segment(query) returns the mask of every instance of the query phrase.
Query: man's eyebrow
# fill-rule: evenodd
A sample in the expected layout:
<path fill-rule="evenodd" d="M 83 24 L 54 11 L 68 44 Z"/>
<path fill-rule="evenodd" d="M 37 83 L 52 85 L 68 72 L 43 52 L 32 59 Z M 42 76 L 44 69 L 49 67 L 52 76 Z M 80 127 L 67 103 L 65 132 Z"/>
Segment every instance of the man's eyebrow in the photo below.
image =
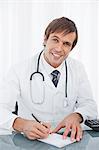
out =
<path fill-rule="evenodd" d="M 61 42 L 66 43 L 70 45 L 71 45 L 73 44 L 69 41 L 63 41 Z M 54 38 L 61 39 L 57 36 L 56 35 L 52 36 L 52 38 Z"/>
<path fill-rule="evenodd" d="M 71 45 L 72 45 L 72 43 L 67 41 L 62 43 L 66 44 Z"/>
<path fill-rule="evenodd" d="M 54 38 L 52 37 L 60 39 L 59 37 L 54 35 L 54 36 L 51 37 Z"/>

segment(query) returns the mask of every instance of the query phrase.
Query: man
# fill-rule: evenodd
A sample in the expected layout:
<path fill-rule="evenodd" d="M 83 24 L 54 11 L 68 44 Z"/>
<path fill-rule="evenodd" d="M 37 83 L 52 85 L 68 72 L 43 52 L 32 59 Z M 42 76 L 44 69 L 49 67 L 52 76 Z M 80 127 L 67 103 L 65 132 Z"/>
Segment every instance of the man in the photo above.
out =
<path fill-rule="evenodd" d="M 63 17 L 54 20 L 49 24 L 45 31 L 44 40 L 44 51 L 39 54 L 39 53 L 34 56 L 29 60 L 21 64 L 15 66 L 10 70 L 4 85 L 3 86 L 0 93 L 0 133 L 2 134 L 8 131 L 15 131 L 22 132 L 30 139 L 46 138 L 51 132 L 58 132 L 61 128 L 65 128 L 63 135 L 64 140 L 71 130 L 71 140 L 75 140 L 75 137 L 78 142 L 82 137 L 82 129 L 80 123 L 84 122 L 85 119 L 95 118 L 97 114 L 96 105 L 92 97 L 90 86 L 85 72 L 82 64 L 75 60 L 68 57 L 69 54 L 75 46 L 77 42 L 78 38 L 78 34 L 76 26 L 74 22 L 67 18 Z M 18 102 L 18 115 L 12 113 L 14 109 L 16 101 Z M 56 128 L 53 130 L 51 130 L 51 126 L 53 122 L 56 122 Z"/>

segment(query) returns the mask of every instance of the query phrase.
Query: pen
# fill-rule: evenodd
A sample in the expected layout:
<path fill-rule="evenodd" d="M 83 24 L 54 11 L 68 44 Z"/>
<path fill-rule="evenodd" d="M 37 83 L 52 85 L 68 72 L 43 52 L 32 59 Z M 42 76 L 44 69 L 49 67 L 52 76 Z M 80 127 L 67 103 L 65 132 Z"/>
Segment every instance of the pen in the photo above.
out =
<path fill-rule="evenodd" d="M 38 120 L 34 115 L 33 113 L 32 116 L 37 122 L 41 123 L 42 122 Z"/>
<path fill-rule="evenodd" d="M 47 128 L 48 127 L 41 122 L 41 121 L 36 118 L 34 114 L 32 114 L 32 116 L 36 121 L 42 125 Z"/>

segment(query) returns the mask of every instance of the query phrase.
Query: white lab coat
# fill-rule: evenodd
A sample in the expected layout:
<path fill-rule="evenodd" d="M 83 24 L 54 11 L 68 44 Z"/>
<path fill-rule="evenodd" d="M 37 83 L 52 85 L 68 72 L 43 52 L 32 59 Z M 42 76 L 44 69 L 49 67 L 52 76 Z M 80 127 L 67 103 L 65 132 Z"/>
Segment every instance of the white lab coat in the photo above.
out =
<path fill-rule="evenodd" d="M 64 117 L 73 112 L 77 112 L 81 113 L 84 119 L 84 120 L 88 118 L 96 118 L 97 112 L 96 104 L 94 100 L 93 99 L 91 89 L 84 69 L 82 65 L 82 64 L 75 60 L 68 57 L 66 61 L 67 62 L 68 74 L 67 89 L 68 99 L 68 103 L 65 107 L 66 102 L 65 93 L 65 80 L 66 76 L 65 71 L 65 66 L 62 68 L 64 68 L 61 74 L 57 89 L 55 88 L 50 78 L 47 73 L 44 69 L 41 63 L 40 64 L 40 71 L 44 74 L 45 80 L 43 84 L 44 84 L 45 93 L 44 96 L 44 102 L 41 104 L 37 104 L 36 101 L 41 101 L 40 97 L 42 97 L 41 92 L 41 81 L 39 77 L 38 78 L 35 83 L 35 79 L 34 77 L 31 84 L 35 86 L 32 90 L 33 95 L 31 100 L 30 87 L 30 77 L 32 73 L 36 71 L 37 65 L 38 55 L 40 54 L 36 54 L 36 55 L 22 63 L 23 64 L 16 65 L 11 69 L 7 75 L 5 80 L 4 80 L 0 89 L 0 134 L 7 134 L 13 131 L 12 126 L 14 119 L 18 116 L 16 115 L 11 113 L 14 111 L 16 101 L 18 101 L 18 110 L 19 108 L 18 115 L 20 117 L 28 119 L 33 119 L 32 114 L 31 116 L 32 112 L 39 120 L 44 121 L 48 121 L 52 122 L 54 121 L 57 123 L 63 119 Z"/>

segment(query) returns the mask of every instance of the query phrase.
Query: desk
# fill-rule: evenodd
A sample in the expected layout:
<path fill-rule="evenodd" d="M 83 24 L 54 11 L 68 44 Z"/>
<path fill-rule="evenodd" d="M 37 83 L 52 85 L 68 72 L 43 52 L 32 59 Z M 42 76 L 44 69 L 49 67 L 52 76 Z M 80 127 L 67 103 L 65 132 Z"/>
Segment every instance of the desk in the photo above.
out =
<path fill-rule="evenodd" d="M 0 136 L 0 150 L 99 150 L 99 132 L 91 131 L 84 131 L 83 139 L 79 142 L 74 143 L 66 146 L 62 148 L 57 148 L 53 146 L 40 142 L 36 140 L 34 141 L 28 139 L 21 134 L 17 133 L 13 133 L 12 135 L 4 135 Z"/>

